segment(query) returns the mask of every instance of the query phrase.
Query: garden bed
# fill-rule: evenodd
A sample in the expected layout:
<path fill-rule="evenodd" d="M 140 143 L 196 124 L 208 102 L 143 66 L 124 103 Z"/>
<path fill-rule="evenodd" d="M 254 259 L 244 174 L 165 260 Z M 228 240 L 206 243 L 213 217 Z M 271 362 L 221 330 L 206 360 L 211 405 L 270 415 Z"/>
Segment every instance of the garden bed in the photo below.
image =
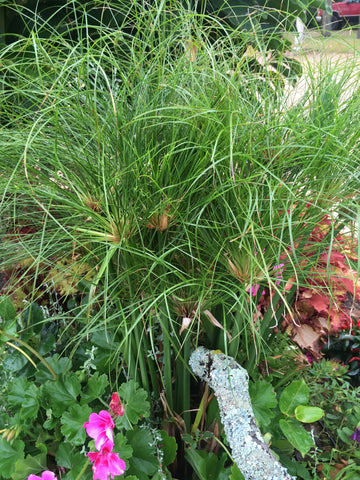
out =
<path fill-rule="evenodd" d="M 251 40 L 241 30 L 223 31 L 211 16 L 192 16 L 181 7 L 169 18 L 169 10 L 132 11 L 128 19 L 114 7 L 112 19 L 116 25 L 100 24 L 84 37 L 86 24 L 46 36 L 22 37 L 1 51 L 3 74 L 0 147 L 6 154 L 1 157 L 1 222 L 0 377 L 3 386 L 0 393 L 0 478 L 9 479 L 107 480 L 110 475 L 131 480 L 196 479 L 243 479 L 224 432 L 218 402 L 209 387 L 194 376 L 188 364 L 192 353 L 199 345 L 229 355 L 249 373 L 249 390 L 256 421 L 269 447 L 292 477 L 305 480 L 348 480 L 360 477 L 359 303 L 360 299 L 358 229 L 359 179 L 358 92 L 342 95 L 357 72 L 353 62 L 318 62 L 316 56 L 306 58 L 307 87 L 303 89 L 293 54 L 283 57 L 263 40 Z M 291 79 L 296 93 L 290 100 L 284 86 Z M 184 41 L 184 30 L 192 37 Z"/>

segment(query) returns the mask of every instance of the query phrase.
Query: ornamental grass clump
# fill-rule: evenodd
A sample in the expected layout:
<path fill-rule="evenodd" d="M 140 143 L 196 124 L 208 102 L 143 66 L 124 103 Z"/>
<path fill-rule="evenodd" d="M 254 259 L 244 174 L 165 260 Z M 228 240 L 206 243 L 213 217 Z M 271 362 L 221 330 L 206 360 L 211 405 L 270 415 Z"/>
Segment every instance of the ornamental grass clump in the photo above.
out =
<path fill-rule="evenodd" d="M 214 16 L 195 14 L 176 2 L 161 2 L 154 7 L 120 2 L 103 10 L 105 21 L 94 27 L 91 16 L 82 11 L 79 30 L 74 25 L 64 32 L 54 31 L 48 36 L 44 25 L 27 37 L 20 37 L 0 52 L 5 86 L 2 90 L 0 148 L 7 153 L 0 156 L 1 257 L 4 274 L 10 279 L 6 294 L 19 306 L 24 299 L 30 304 L 43 304 L 49 297 L 57 299 L 50 318 L 62 326 L 54 349 L 72 356 L 94 346 L 103 352 L 101 361 L 95 357 L 96 368 L 107 369 L 112 380 L 134 378 L 151 396 L 157 421 L 166 421 L 170 432 L 178 438 L 192 431 L 193 415 L 201 395 L 188 366 L 191 350 L 199 344 L 226 352 L 253 374 L 262 360 L 271 354 L 272 342 L 284 317 L 297 322 L 291 307 L 299 287 L 308 288 L 311 274 L 320 261 L 328 276 L 334 275 L 326 259 L 339 230 L 358 221 L 359 179 L 358 92 L 349 99 L 338 95 L 351 79 L 354 65 L 347 65 L 342 76 L 331 64 L 320 88 L 315 75 L 303 98 L 289 106 L 284 85 L 295 79 L 283 76 L 284 52 L 275 50 L 267 36 L 255 36 L 241 27 L 232 29 Z M 337 223 L 310 245 L 308 239 L 326 215 L 337 215 Z M 267 300 L 259 306 L 262 293 Z"/>

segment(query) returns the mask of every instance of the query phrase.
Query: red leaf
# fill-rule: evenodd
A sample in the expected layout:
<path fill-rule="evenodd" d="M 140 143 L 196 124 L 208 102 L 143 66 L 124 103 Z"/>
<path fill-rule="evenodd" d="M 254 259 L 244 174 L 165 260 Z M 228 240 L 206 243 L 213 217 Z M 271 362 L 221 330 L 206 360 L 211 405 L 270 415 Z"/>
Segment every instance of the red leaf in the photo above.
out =
<path fill-rule="evenodd" d="M 312 298 L 309 301 L 317 312 L 328 312 L 329 308 L 329 299 L 326 295 L 322 294 L 313 294 Z"/>

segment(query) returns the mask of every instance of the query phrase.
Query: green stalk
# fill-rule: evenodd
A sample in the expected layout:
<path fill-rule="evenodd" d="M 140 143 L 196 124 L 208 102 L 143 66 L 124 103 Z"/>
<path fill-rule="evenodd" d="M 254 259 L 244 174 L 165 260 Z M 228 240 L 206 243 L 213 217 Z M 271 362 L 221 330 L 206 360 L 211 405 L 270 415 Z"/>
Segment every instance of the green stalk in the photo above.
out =
<path fill-rule="evenodd" d="M 163 353 L 164 375 L 164 379 L 165 393 L 167 401 L 171 409 L 174 409 L 173 398 L 172 370 L 172 364 L 171 343 L 169 335 L 169 322 L 166 313 L 162 314 L 160 311 L 161 318 L 161 322 L 163 337 Z"/>
<path fill-rule="evenodd" d="M 151 358 L 147 357 L 147 365 L 150 377 L 152 388 L 152 392 L 154 392 L 158 397 L 159 395 L 159 388 L 155 369 L 154 364 L 154 360 Z M 150 346 L 146 334 L 144 333 L 142 337 L 144 345 L 145 352 L 151 351 L 150 350 Z"/>
<path fill-rule="evenodd" d="M 233 326 L 231 332 L 232 337 L 232 341 L 229 343 L 228 354 L 233 357 L 237 357 L 236 356 L 239 350 L 240 342 L 240 338 L 243 321 L 242 318 L 242 314 L 240 309 L 237 309 L 235 314 L 234 317 Z"/>
<path fill-rule="evenodd" d="M 201 400 L 194 422 L 191 429 L 191 436 L 194 437 L 204 414 L 205 398 L 207 401 L 208 397 L 208 388 L 206 388 Z"/>
<path fill-rule="evenodd" d="M 147 352 L 146 349 L 144 353 L 143 349 L 144 345 L 142 339 L 145 334 L 144 332 L 139 332 L 139 327 L 142 328 L 142 326 L 137 323 L 134 327 L 134 336 L 132 344 L 132 348 L 138 352 L 136 363 L 135 365 L 139 364 L 141 378 L 142 386 L 146 391 L 150 393 L 150 389 L 148 377 L 147 366 L 144 356 Z M 134 378 L 136 378 L 136 370 Z"/>
<path fill-rule="evenodd" d="M 260 322 L 258 334 L 259 334 L 260 341 L 264 341 L 268 344 L 271 339 L 273 330 L 270 330 L 270 326 L 277 326 L 281 321 L 282 316 L 286 308 L 289 309 L 297 289 L 297 285 L 293 285 L 290 291 L 286 293 L 286 297 L 284 297 L 282 293 L 276 292 L 272 300 L 272 305 L 269 306 L 263 318 Z M 253 347 L 250 350 L 248 359 L 245 368 L 251 371 L 256 367 L 258 354 L 257 349 Z M 282 300 L 282 303 L 279 307 L 279 304 Z M 262 348 L 260 344 L 258 348 Z"/>
<path fill-rule="evenodd" d="M 134 310 L 133 310 L 130 317 L 132 319 L 132 323 L 133 337 L 128 344 L 128 351 L 132 358 L 136 358 L 132 365 L 132 376 L 135 380 L 137 377 L 137 365 L 139 364 L 142 386 L 146 391 L 150 393 L 150 389 L 149 385 L 147 368 L 145 360 L 144 355 L 147 351 L 144 352 L 142 346 L 142 339 L 145 334 L 142 330 L 142 326 L 141 321 L 137 318 Z M 129 298 L 135 302 L 136 298 L 133 292 L 133 288 L 130 276 L 131 275 L 127 274 L 127 281 L 129 292 Z M 125 272 L 130 272 L 129 268 L 125 263 Z M 132 349 L 139 354 L 136 355 L 132 355 Z"/>
<path fill-rule="evenodd" d="M 81 470 L 75 480 L 81 480 L 81 479 L 87 468 L 90 462 L 90 458 L 88 457 Z"/>
<path fill-rule="evenodd" d="M 183 358 L 179 357 L 177 364 L 177 380 L 179 380 L 180 392 L 180 397 L 181 403 L 180 408 L 186 427 L 186 431 L 190 431 L 191 422 L 190 405 L 190 387 L 191 373 L 188 366 L 191 352 L 191 341 L 188 335 L 184 340 L 182 352 L 183 352 Z M 178 373 L 181 369 L 181 374 Z"/>

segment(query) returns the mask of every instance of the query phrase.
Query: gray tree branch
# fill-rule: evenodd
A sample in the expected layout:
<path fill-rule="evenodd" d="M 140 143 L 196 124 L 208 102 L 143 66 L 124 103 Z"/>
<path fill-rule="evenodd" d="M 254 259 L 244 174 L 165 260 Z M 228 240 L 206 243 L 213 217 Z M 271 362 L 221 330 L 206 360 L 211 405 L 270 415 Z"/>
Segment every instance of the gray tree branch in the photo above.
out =
<path fill-rule="evenodd" d="M 234 460 L 244 476 L 246 480 L 290 480 L 294 478 L 288 474 L 286 469 L 281 465 L 273 455 L 264 440 L 255 419 L 248 390 L 248 372 L 243 368 L 231 357 L 200 347 L 192 353 L 189 363 L 194 373 L 208 384 L 213 389 L 218 401 L 222 421 L 227 439 L 231 447 Z"/>

